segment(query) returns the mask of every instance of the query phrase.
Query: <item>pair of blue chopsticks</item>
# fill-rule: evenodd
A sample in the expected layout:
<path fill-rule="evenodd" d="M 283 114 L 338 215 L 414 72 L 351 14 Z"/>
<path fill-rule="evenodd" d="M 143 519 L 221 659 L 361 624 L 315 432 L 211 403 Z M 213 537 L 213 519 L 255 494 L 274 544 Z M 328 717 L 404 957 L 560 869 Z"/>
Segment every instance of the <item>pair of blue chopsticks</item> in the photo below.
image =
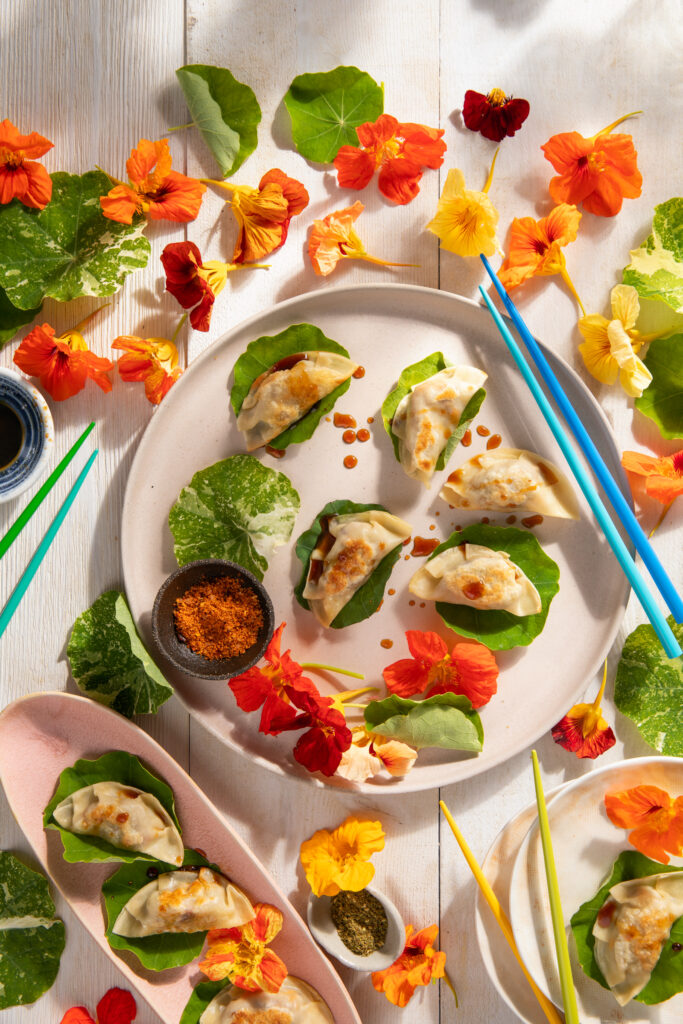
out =
<path fill-rule="evenodd" d="M 683 622 L 683 600 L 677 591 L 581 421 L 569 401 L 543 353 L 486 257 L 482 254 L 481 259 L 496 289 L 542 378 L 628 534 L 650 573 L 661 595 L 677 622 Z M 557 415 L 551 406 L 513 336 L 481 285 L 480 292 L 516 364 L 534 397 L 620 565 L 649 619 L 668 657 L 672 658 L 681 655 L 681 648 L 608 513 L 593 483 L 583 467 Z"/>
<path fill-rule="evenodd" d="M 98 454 L 97 448 L 92 453 L 76 480 L 5 605 L 0 614 L 0 638 L 3 635 L 16 609 L 28 588 L 75 499 Z M 54 485 L 94 427 L 92 422 L 75 443 L 37 493 L 0 541 L 0 558 L 4 555 L 11 544 Z"/>

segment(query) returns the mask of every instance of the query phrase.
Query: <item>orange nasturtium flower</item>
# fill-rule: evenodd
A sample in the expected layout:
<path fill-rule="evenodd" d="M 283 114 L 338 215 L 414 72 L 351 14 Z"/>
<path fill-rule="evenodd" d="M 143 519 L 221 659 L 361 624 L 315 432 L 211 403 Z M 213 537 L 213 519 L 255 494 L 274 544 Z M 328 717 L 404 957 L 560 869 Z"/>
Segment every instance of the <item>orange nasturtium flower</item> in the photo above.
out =
<path fill-rule="evenodd" d="M 436 168 L 441 166 L 446 145 L 442 140 L 445 131 L 413 123 L 401 123 L 393 116 L 382 113 L 375 123 L 367 122 L 356 129 L 360 146 L 343 145 L 339 150 L 334 162 L 338 175 L 338 183 L 341 187 L 359 190 L 367 186 L 375 172 L 379 169 L 378 186 L 383 195 L 395 204 L 405 205 L 417 195 L 423 167 Z"/>
<path fill-rule="evenodd" d="M 488 257 L 496 251 L 502 252 L 495 232 L 499 215 L 487 194 L 491 184 L 498 151 L 495 152 L 487 180 L 482 191 L 466 189 L 464 176 L 458 168 L 449 170 L 435 216 L 425 228 L 440 239 L 440 247 L 463 257 L 477 256 L 482 253 Z"/>
<path fill-rule="evenodd" d="M 683 449 L 671 455 L 658 458 L 634 451 L 625 451 L 622 456 L 622 465 L 626 471 L 645 478 L 645 490 L 648 495 L 663 504 L 669 504 L 676 498 L 683 495 Z"/>
<path fill-rule="evenodd" d="M 142 138 L 126 163 L 129 185 L 107 175 L 115 185 L 100 201 L 104 216 L 121 223 L 131 224 L 134 214 L 142 214 L 150 219 L 163 219 L 176 222 L 188 222 L 196 218 L 200 209 L 205 186 L 198 180 L 172 170 L 172 158 L 167 140 L 152 141 Z"/>
<path fill-rule="evenodd" d="M 365 251 L 362 241 L 354 230 L 353 225 L 365 207 L 360 201 L 356 201 L 351 207 L 331 213 L 321 220 L 314 220 L 309 238 L 308 253 L 315 273 L 320 276 L 328 276 L 342 259 L 359 259 L 379 265 L 404 267 L 416 265 L 390 262 L 371 256 Z"/>
<path fill-rule="evenodd" d="M 593 704 L 581 703 L 574 706 L 550 731 L 555 742 L 578 757 L 594 759 L 612 747 L 616 741 L 614 732 L 602 716 L 601 703 L 604 693 L 607 675 L 607 662 L 605 663 L 602 682 L 597 696 Z"/>
<path fill-rule="evenodd" d="M 172 339 L 158 338 L 145 339 L 137 336 L 118 336 L 112 343 L 112 348 L 125 353 L 119 357 L 117 366 L 120 377 L 127 382 L 144 381 L 146 397 L 151 404 L 159 404 L 184 371 L 178 366 L 178 353 L 174 341 L 185 319 L 183 316 Z"/>
<path fill-rule="evenodd" d="M 256 914 L 253 920 L 239 927 L 210 930 L 207 937 L 208 945 L 204 959 L 199 964 L 200 970 L 213 981 L 228 979 L 239 988 L 252 992 L 264 991 L 274 993 L 279 990 L 288 973 L 286 966 L 277 954 L 266 948 L 281 930 L 284 916 L 277 908 L 269 904 L 257 903 L 254 907 Z"/>
<path fill-rule="evenodd" d="M 106 373 L 114 367 L 111 360 L 96 355 L 90 351 L 80 330 L 98 313 L 97 309 L 73 328 L 56 337 L 54 329 L 47 323 L 35 327 L 21 342 L 14 354 L 14 362 L 26 374 L 37 377 L 41 386 L 58 402 L 73 396 L 83 389 L 89 377 L 105 392 L 111 391 L 112 385 Z"/>
<path fill-rule="evenodd" d="M 134 999 L 129 991 L 118 988 L 110 988 L 97 1004 L 95 1021 L 84 1006 L 76 1006 L 68 1009 L 59 1024 L 132 1024 L 137 1014 L 137 1007 Z"/>
<path fill-rule="evenodd" d="M 372 982 L 375 989 L 386 996 L 390 1003 L 400 1007 L 405 1007 L 412 997 L 417 987 L 427 985 L 432 981 L 445 976 L 446 953 L 434 950 L 433 945 L 438 933 L 438 926 L 434 925 L 413 934 L 413 925 L 407 925 L 406 930 L 406 943 L 402 954 L 388 969 L 372 973 Z"/>
<path fill-rule="evenodd" d="M 360 819 L 351 814 L 343 823 L 331 832 L 325 829 L 317 830 L 312 837 L 302 843 L 300 849 L 300 859 L 308 882 L 315 896 L 333 896 L 342 891 L 360 891 L 368 885 L 374 876 L 374 867 L 368 862 L 372 854 L 383 849 L 385 836 L 380 822 Z"/>
<path fill-rule="evenodd" d="M 509 254 L 498 272 L 499 279 L 509 291 L 534 276 L 560 275 L 585 314 L 581 301 L 569 277 L 562 248 L 576 239 L 581 215 L 574 205 L 561 204 L 553 209 L 548 216 L 537 221 L 533 217 L 515 218 L 511 225 Z"/>
<path fill-rule="evenodd" d="M 673 800 L 666 791 L 652 785 L 640 785 L 624 791 L 607 794 L 605 798 L 605 808 L 610 821 L 619 828 L 632 829 L 628 837 L 629 843 L 645 855 L 664 864 L 669 862 L 669 853 L 678 856 L 683 854 L 683 795 Z"/>
<path fill-rule="evenodd" d="M 624 116 L 590 138 L 585 138 L 577 132 L 560 133 L 551 137 L 541 148 L 559 175 L 551 179 L 549 186 L 550 196 L 558 203 L 583 204 L 584 208 L 595 215 L 607 217 L 616 215 L 620 211 L 624 198 L 635 198 L 641 195 L 642 177 L 637 167 L 637 153 L 629 134 L 611 134 L 614 128 L 635 114 L 631 113 Z"/>
<path fill-rule="evenodd" d="M 232 198 L 228 201 L 238 223 L 240 230 L 233 255 L 233 263 L 249 263 L 263 258 L 282 246 L 286 240 L 291 219 L 305 209 L 309 201 L 309 194 L 301 182 L 288 176 L 278 168 L 273 168 L 263 176 L 257 188 L 249 186 L 237 186 L 224 181 L 204 180 L 231 193 Z"/>
<path fill-rule="evenodd" d="M 52 193 L 52 181 L 43 165 L 30 158 L 43 156 L 54 144 L 36 132 L 32 132 L 28 135 L 22 135 L 7 118 L 0 122 L 0 204 L 6 204 L 16 198 L 26 206 L 31 208 L 42 209 L 49 203 Z"/>
<path fill-rule="evenodd" d="M 652 381 L 652 375 L 637 354 L 643 344 L 656 338 L 656 334 L 642 335 L 635 328 L 640 309 L 637 290 L 633 286 L 620 284 L 614 287 L 611 292 L 612 320 L 596 314 L 581 317 L 578 322 L 579 330 L 585 340 L 578 346 L 587 369 L 599 381 L 612 385 L 619 379 L 622 388 L 632 397 L 639 397 Z"/>

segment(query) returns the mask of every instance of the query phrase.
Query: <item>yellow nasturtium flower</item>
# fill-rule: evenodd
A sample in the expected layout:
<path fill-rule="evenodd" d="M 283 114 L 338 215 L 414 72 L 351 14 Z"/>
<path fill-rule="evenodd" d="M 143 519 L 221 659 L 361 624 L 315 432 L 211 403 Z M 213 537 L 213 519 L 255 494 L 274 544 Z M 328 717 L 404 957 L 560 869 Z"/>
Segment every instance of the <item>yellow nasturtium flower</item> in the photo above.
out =
<path fill-rule="evenodd" d="M 383 849 L 385 836 L 380 822 L 360 819 L 351 814 L 340 826 L 331 832 L 322 828 L 300 846 L 300 858 L 308 881 L 314 894 L 332 896 L 341 891 L 360 891 L 368 885 L 374 876 L 374 867 L 368 862 L 372 854 Z"/>
<path fill-rule="evenodd" d="M 588 371 L 599 381 L 612 385 L 618 380 L 628 395 L 639 398 L 652 380 L 651 373 L 637 355 L 644 342 L 651 341 L 654 335 L 644 336 L 634 328 L 640 311 L 637 291 L 634 287 L 624 284 L 613 287 L 611 294 L 612 320 L 600 315 L 590 315 L 581 317 L 578 322 L 579 329 L 585 341 L 578 347 Z"/>
<path fill-rule="evenodd" d="M 464 174 L 459 169 L 451 169 L 448 173 L 441 197 L 438 202 L 437 213 L 426 229 L 440 238 L 440 247 L 463 257 L 469 257 L 481 255 L 491 256 L 497 251 L 502 252 L 496 234 L 496 228 L 499 216 L 487 194 L 491 184 L 497 155 L 496 151 L 486 183 L 481 192 L 465 188 Z"/>

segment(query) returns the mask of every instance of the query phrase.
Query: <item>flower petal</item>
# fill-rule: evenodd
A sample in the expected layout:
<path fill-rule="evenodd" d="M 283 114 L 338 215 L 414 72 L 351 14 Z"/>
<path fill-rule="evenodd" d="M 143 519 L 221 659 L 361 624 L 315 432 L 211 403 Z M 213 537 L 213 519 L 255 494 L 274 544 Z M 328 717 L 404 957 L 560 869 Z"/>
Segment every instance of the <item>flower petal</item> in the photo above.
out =
<path fill-rule="evenodd" d="M 98 1024 L 130 1024 L 136 1017 L 137 1009 L 135 1000 L 129 991 L 114 987 L 108 990 L 97 1005 L 96 1011 Z"/>

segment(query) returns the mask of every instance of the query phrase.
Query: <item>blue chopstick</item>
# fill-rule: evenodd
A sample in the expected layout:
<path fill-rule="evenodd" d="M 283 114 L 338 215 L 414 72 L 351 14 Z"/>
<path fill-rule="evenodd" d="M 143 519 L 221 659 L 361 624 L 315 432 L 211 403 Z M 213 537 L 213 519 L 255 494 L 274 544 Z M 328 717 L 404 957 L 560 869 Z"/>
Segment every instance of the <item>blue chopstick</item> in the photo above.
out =
<path fill-rule="evenodd" d="M 484 289 L 480 285 L 480 292 L 517 366 L 525 380 L 568 463 L 586 499 L 601 527 L 624 573 L 631 584 L 653 627 L 668 657 L 672 658 L 681 655 L 681 648 L 668 623 L 656 604 L 643 577 L 636 566 L 586 471 L 581 464 L 557 416 L 528 365 L 520 348 Z"/>
<path fill-rule="evenodd" d="M 663 599 L 678 623 L 683 622 L 683 597 L 677 591 L 629 505 L 608 469 L 589 434 L 565 394 L 538 343 L 529 330 L 516 307 L 486 257 L 482 255 L 482 261 L 495 287 L 539 372 L 623 525 L 641 557 Z"/>
<path fill-rule="evenodd" d="M 36 551 L 11 594 L 6 604 L 0 613 L 0 638 L 3 635 L 15 611 L 37 571 L 91 468 L 99 450 L 95 449 L 82 470 L 57 513 Z"/>

